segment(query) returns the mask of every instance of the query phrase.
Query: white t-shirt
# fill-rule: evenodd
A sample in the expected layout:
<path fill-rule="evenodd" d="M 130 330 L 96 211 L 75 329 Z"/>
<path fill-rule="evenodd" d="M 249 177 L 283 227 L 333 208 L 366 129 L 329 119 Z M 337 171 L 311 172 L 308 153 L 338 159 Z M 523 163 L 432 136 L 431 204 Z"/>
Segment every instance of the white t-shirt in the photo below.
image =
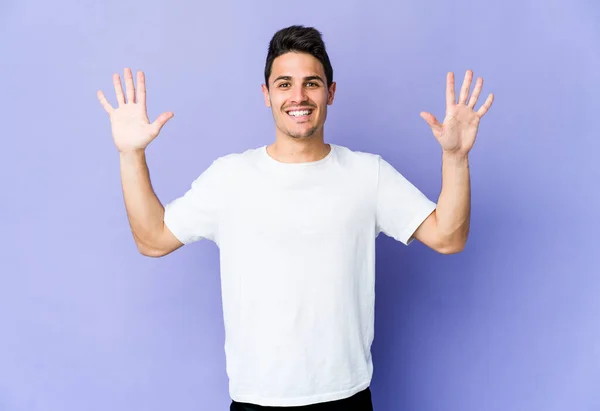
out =
<path fill-rule="evenodd" d="M 304 163 L 281 163 L 271 157 L 263 147 L 220 157 L 192 183 L 191 190 L 165 206 L 165 224 L 182 243 L 187 244 L 204 238 L 214 241 L 219 246 L 224 321 L 226 365 L 230 395 L 234 400 L 268 406 L 297 406 L 346 398 L 369 386 L 372 376 L 371 345 L 374 337 L 375 239 L 382 232 L 407 245 L 414 231 L 437 206 L 378 155 L 354 151 L 332 143 L 330 153 L 319 161 Z"/>

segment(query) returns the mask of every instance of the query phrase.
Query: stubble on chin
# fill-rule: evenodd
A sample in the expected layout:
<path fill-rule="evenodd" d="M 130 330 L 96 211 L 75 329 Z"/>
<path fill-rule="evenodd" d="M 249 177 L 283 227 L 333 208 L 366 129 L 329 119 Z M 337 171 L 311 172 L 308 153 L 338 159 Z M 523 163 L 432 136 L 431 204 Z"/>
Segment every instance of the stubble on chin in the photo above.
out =
<path fill-rule="evenodd" d="M 288 133 L 288 136 L 295 139 L 308 139 L 312 137 L 316 132 L 317 128 L 313 128 L 304 133 L 298 133 L 296 134 Z"/>
<path fill-rule="evenodd" d="M 281 132 L 285 135 L 291 138 L 296 140 L 305 139 L 309 139 L 314 136 L 318 129 L 318 126 L 314 126 L 308 130 L 301 132 L 294 132 L 290 130 L 287 128 L 280 128 L 278 127 Z"/>

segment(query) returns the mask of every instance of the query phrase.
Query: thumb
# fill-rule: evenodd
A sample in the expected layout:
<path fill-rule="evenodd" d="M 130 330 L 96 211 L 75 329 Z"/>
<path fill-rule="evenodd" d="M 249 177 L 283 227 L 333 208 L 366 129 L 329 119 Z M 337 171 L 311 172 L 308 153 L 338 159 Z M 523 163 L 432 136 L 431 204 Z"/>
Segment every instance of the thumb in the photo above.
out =
<path fill-rule="evenodd" d="M 174 115 L 174 113 L 170 112 L 165 112 L 158 116 L 156 120 L 154 121 L 153 126 L 156 128 L 158 132 L 160 132 L 162 128 Z"/>
<path fill-rule="evenodd" d="M 436 129 L 440 127 L 441 127 L 441 125 L 438 120 L 437 120 L 433 114 L 426 112 L 421 112 L 420 115 L 429 125 L 432 129 Z"/>

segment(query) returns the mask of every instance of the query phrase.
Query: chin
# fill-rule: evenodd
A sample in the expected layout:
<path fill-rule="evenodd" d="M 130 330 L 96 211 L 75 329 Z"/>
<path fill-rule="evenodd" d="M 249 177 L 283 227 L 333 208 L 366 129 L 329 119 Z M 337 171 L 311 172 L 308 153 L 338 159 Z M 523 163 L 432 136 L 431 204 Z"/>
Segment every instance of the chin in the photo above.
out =
<path fill-rule="evenodd" d="M 303 139 L 309 139 L 315 135 L 316 130 L 311 130 L 307 132 L 297 133 L 286 133 L 288 136 L 294 139 L 300 140 Z"/>
<path fill-rule="evenodd" d="M 300 140 L 309 139 L 313 137 L 322 127 L 318 125 L 304 123 L 304 127 L 298 127 L 298 124 L 285 124 L 285 122 L 276 122 L 276 127 L 281 134 L 286 136 L 295 140 Z"/>
<path fill-rule="evenodd" d="M 319 129 L 319 126 L 315 126 L 308 129 L 302 130 L 292 130 L 288 129 L 285 134 L 295 139 L 308 139 L 312 137 L 316 134 Z"/>

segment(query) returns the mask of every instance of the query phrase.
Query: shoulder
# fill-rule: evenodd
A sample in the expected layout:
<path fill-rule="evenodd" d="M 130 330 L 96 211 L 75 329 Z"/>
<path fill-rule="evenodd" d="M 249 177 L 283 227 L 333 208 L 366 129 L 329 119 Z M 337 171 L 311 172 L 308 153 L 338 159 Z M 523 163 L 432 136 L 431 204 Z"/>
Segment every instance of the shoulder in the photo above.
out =
<path fill-rule="evenodd" d="M 216 158 L 215 162 L 223 165 L 232 166 L 238 165 L 238 164 L 255 159 L 259 152 L 263 147 L 258 148 L 253 148 L 247 149 L 243 151 L 238 152 L 234 152 L 223 155 Z"/>
<path fill-rule="evenodd" d="M 354 150 L 348 147 L 335 144 L 331 144 L 334 146 L 338 160 L 342 162 L 350 165 L 365 166 L 377 166 L 379 162 L 380 156 L 377 154 L 362 151 Z"/>
<path fill-rule="evenodd" d="M 256 162 L 260 155 L 260 151 L 263 147 L 252 148 L 242 151 L 229 153 L 216 158 L 210 166 L 221 173 L 232 173 L 241 171 L 252 164 Z"/>
<path fill-rule="evenodd" d="M 198 175 L 192 183 L 192 188 L 210 186 L 215 186 L 224 187 L 228 181 L 234 181 L 247 170 L 247 166 L 252 162 L 252 158 L 255 158 L 258 149 L 249 149 L 242 152 L 234 152 L 217 157 Z"/>

